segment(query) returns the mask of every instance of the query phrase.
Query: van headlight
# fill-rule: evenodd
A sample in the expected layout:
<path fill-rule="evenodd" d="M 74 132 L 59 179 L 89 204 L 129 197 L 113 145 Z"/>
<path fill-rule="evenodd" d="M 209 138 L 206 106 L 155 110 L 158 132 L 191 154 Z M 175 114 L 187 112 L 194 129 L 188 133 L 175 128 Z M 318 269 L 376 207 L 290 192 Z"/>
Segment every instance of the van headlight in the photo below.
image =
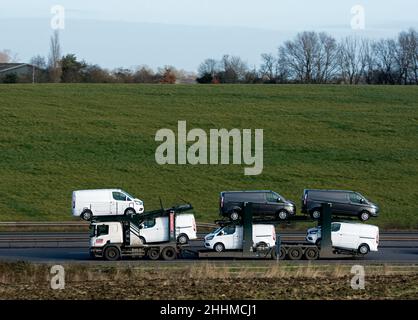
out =
<path fill-rule="evenodd" d="M 143 205 L 143 202 L 141 201 L 136 200 L 135 203 L 135 204 L 139 205 Z"/>
<path fill-rule="evenodd" d="M 213 240 L 214 236 L 212 235 L 207 237 L 206 236 L 206 240 L 211 241 L 209 240 Z"/>

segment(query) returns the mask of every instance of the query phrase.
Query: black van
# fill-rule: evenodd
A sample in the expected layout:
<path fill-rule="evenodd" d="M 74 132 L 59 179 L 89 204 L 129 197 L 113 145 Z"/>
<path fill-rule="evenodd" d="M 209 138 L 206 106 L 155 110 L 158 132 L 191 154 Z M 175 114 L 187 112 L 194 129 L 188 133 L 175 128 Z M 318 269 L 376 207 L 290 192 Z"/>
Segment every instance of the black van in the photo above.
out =
<path fill-rule="evenodd" d="M 244 202 L 251 202 L 253 207 L 253 216 L 271 218 L 277 220 L 285 220 L 290 215 L 294 215 L 296 212 L 296 207 L 294 202 L 287 200 L 282 196 L 277 193 L 270 190 L 259 190 L 255 191 L 224 191 L 220 193 L 220 215 L 224 217 L 228 217 L 233 221 L 238 220 L 243 210 Z"/>
<path fill-rule="evenodd" d="M 325 190 L 305 189 L 302 198 L 302 213 L 310 214 L 313 219 L 319 219 L 321 212 L 321 203 L 331 203 L 332 214 L 339 216 L 357 216 L 362 221 L 367 221 L 371 216 L 375 217 L 378 216 L 379 208 L 376 204 L 372 203 L 359 193 L 353 191 L 341 190 Z"/>

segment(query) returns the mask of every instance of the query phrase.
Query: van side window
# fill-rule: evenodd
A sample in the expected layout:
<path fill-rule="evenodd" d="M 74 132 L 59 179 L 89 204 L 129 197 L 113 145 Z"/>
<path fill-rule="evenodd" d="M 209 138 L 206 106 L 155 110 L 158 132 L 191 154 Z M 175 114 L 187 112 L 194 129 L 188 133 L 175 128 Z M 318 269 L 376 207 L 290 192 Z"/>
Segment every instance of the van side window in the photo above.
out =
<path fill-rule="evenodd" d="M 145 229 L 154 227 L 156 224 L 156 219 L 146 219 L 143 224 L 144 228 Z"/>
<path fill-rule="evenodd" d="M 339 223 L 333 223 L 331 226 L 331 232 L 338 232 L 340 230 L 341 226 L 341 224 Z"/>
<path fill-rule="evenodd" d="M 236 230 L 235 226 L 229 226 L 227 227 L 226 227 L 223 229 L 224 235 L 230 235 L 235 233 L 235 228 Z"/>
<path fill-rule="evenodd" d="M 363 198 L 358 194 L 356 193 L 350 193 L 350 201 L 354 203 L 363 203 L 361 202 Z"/>
<path fill-rule="evenodd" d="M 110 234 L 109 233 L 109 226 L 107 225 L 97 225 L 97 236 L 106 235 Z"/>
<path fill-rule="evenodd" d="M 119 201 L 126 201 L 126 197 L 127 199 L 126 195 L 122 194 L 124 193 L 118 192 L 112 192 L 113 199 Z"/>
<path fill-rule="evenodd" d="M 269 202 L 278 202 L 279 197 L 275 194 L 271 192 L 267 193 L 266 194 L 266 200 Z"/>

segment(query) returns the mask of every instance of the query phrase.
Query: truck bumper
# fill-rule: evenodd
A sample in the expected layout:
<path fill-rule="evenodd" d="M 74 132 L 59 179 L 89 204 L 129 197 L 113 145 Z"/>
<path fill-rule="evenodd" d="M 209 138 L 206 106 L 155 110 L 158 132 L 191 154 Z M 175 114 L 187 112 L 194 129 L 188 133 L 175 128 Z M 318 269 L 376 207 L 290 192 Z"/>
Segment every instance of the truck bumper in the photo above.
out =
<path fill-rule="evenodd" d="M 91 247 L 89 250 L 90 257 L 93 258 L 102 258 L 103 256 L 103 248 L 99 247 Z"/>

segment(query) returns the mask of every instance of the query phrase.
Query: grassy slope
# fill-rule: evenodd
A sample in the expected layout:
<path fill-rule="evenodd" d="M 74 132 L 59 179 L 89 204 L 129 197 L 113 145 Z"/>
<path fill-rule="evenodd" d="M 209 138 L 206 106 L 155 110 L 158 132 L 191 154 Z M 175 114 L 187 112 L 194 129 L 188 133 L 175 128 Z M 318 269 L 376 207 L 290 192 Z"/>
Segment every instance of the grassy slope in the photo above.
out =
<path fill-rule="evenodd" d="M 147 209 L 158 207 L 158 195 L 169 205 L 183 198 L 194 204 L 198 219 L 206 222 L 217 218 L 218 194 L 223 189 L 272 189 L 299 203 L 303 188 L 337 188 L 358 190 L 381 205 L 382 214 L 374 223 L 385 227 L 418 228 L 418 89 L 414 87 L 280 86 L 176 86 L 140 85 L 1 85 L 0 90 L 0 115 L 2 126 L 0 140 L 0 220 L 66 220 L 70 218 L 71 190 L 88 188 L 120 187 L 144 200 Z M 177 120 L 187 120 L 189 128 L 264 128 L 264 172 L 258 176 L 243 176 L 243 166 L 179 166 L 160 166 L 155 163 L 154 152 L 158 144 L 154 140 L 155 132 L 161 128 L 177 129 Z"/>

